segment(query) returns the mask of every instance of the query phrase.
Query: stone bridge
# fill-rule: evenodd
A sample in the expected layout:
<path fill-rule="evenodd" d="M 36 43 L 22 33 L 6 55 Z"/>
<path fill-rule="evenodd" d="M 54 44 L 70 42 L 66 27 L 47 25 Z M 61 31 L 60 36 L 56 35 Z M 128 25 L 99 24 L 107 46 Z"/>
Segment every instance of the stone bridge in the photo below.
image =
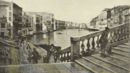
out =
<path fill-rule="evenodd" d="M 109 36 L 111 39 L 108 41 L 111 43 L 109 43 L 112 50 L 110 55 L 105 58 L 100 57 L 100 45 L 99 40 L 103 31 L 96 32 L 89 35 L 84 36 L 80 37 L 72 37 L 71 40 L 71 46 L 61 51 L 60 52 L 59 57 L 60 63 L 50 63 L 46 64 L 46 63 L 39 64 L 35 64 L 17 65 L 12 65 L 0 66 L 0 73 L 129 73 L 130 67 L 130 30 L 130 24 L 124 24 L 112 28 L 110 29 Z"/>

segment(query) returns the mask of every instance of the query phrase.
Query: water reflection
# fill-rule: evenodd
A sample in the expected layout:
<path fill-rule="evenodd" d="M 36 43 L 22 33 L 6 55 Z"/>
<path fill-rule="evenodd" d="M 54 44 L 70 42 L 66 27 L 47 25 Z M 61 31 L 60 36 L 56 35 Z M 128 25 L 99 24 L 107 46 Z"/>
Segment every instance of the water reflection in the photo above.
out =
<path fill-rule="evenodd" d="M 57 46 L 61 46 L 63 50 L 65 48 L 66 48 L 70 46 L 70 37 L 77 36 L 83 36 L 91 33 L 93 33 L 86 30 L 72 29 L 66 29 L 68 30 L 57 31 L 45 34 L 39 34 L 35 35 L 33 39 L 34 41 L 33 42 L 37 44 L 52 44 L 52 43 Z"/>

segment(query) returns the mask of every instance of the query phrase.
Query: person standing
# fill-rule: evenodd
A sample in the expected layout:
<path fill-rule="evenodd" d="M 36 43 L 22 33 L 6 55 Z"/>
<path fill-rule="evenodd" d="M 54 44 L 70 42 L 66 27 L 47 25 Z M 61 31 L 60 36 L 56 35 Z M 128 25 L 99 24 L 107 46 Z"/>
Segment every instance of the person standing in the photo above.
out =
<path fill-rule="evenodd" d="M 35 48 L 34 47 L 32 54 L 33 63 L 38 63 L 38 61 L 41 57 Z"/>
<path fill-rule="evenodd" d="M 103 31 L 99 41 L 101 49 L 101 57 L 106 57 L 107 53 L 106 55 L 108 47 L 109 46 L 107 46 L 109 42 L 108 41 L 109 28 L 107 27 L 106 26 L 104 31 Z"/>

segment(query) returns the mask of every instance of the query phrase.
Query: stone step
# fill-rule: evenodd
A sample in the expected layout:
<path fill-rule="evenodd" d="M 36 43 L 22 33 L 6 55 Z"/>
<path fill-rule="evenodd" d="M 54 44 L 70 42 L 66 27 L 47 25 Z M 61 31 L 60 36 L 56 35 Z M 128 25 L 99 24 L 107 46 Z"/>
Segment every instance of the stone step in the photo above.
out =
<path fill-rule="evenodd" d="M 74 73 L 94 73 L 92 72 L 88 69 L 86 69 L 80 65 L 76 63 L 74 63 L 74 68 L 78 68 L 77 69 L 76 71 L 78 72 L 72 72 Z M 68 69 L 72 70 L 71 71 L 74 69 L 72 67 Z"/>
<path fill-rule="evenodd" d="M 130 43 L 128 46 L 126 43 L 122 45 L 118 45 L 117 47 L 128 49 L 130 50 Z"/>
<path fill-rule="evenodd" d="M 124 61 L 125 62 L 129 63 L 130 59 L 119 54 L 115 53 L 113 53 L 113 54 L 109 56 L 109 57 L 113 58 Z"/>
<path fill-rule="evenodd" d="M 76 64 L 77 63 L 86 68 L 87 69 L 91 70 L 93 73 L 115 73 L 103 67 L 96 63 L 86 60 L 82 58 L 83 59 L 76 60 Z"/>
<path fill-rule="evenodd" d="M 128 43 L 124 43 L 130 45 L 130 41 L 126 42 Z"/>
<path fill-rule="evenodd" d="M 78 64 L 77 64 L 73 62 L 74 63 L 69 64 L 67 63 L 63 65 L 69 70 L 74 73 L 92 73 L 90 70 L 86 69 Z"/>
<path fill-rule="evenodd" d="M 83 58 L 87 61 L 89 61 L 101 66 L 107 70 L 111 71 L 113 73 L 127 73 L 128 71 L 122 69 L 116 66 L 106 62 L 93 57 L 85 57 Z"/>
<path fill-rule="evenodd" d="M 128 47 L 121 48 L 123 47 L 115 47 L 112 49 L 118 50 L 123 52 L 130 53 L 130 49 L 126 48 Z"/>
<path fill-rule="evenodd" d="M 83 69 L 79 68 L 82 66 L 76 66 L 79 64 L 77 64 L 74 66 L 71 65 L 71 63 L 66 62 L 68 63 L 51 63 L 47 64 L 49 63 L 34 64 L 30 64 L 16 65 L 12 65 L 6 66 L 8 65 L 4 66 L 0 66 L 0 70 L 2 69 L 4 70 L 5 68 L 5 71 L 7 70 L 7 72 L 5 72 L 1 72 L 1 70 L 0 73 L 91 73 L 93 72 L 88 72 L 86 69 L 82 68 Z"/>
<path fill-rule="evenodd" d="M 118 67 L 127 71 L 129 71 L 129 64 L 124 61 L 122 61 L 122 60 L 110 57 L 103 58 L 99 56 L 101 55 L 98 54 L 97 55 L 93 55 L 91 56 L 97 59 L 101 60 L 105 62 Z"/>
<path fill-rule="evenodd" d="M 112 52 L 112 53 L 116 53 L 117 54 L 125 57 L 130 58 L 129 54 L 130 55 L 129 53 L 128 53 L 117 50 L 113 49 Z"/>

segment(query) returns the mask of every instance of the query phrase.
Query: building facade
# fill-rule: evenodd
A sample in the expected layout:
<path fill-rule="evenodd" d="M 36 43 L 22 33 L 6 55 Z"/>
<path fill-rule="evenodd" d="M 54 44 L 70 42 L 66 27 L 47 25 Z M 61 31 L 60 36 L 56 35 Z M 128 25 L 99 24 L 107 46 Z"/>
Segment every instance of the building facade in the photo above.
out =
<path fill-rule="evenodd" d="M 12 25 L 13 25 L 11 21 L 11 16 L 12 18 L 11 14 L 12 12 L 11 7 L 12 7 L 11 3 L 4 1 L 0 1 L 0 35 L 3 37 L 11 37 L 12 38 L 13 37 L 12 33 L 13 35 L 12 29 Z"/>
<path fill-rule="evenodd" d="M 6 23 L 8 24 L 6 26 L 8 27 L 5 27 L 5 30 L 7 30 L 4 34 L 8 34 L 8 37 L 12 38 L 16 38 L 14 37 L 18 36 L 18 32 L 21 28 L 22 24 L 22 8 L 16 4 L 12 2 L 8 2 L 4 1 L 1 0 L 0 3 L 0 18 L 5 17 L 7 21 Z M 1 33 L 3 34 L 3 32 Z"/>
<path fill-rule="evenodd" d="M 104 9 L 101 13 L 102 14 L 100 14 L 96 17 L 93 19 L 92 20 L 90 23 L 90 25 L 94 27 L 95 28 L 100 29 L 104 29 L 106 27 L 110 27 L 110 28 L 114 27 L 118 25 L 124 24 L 125 22 L 125 15 L 127 15 L 130 11 L 129 12 L 130 6 L 126 5 L 120 5 L 122 6 L 118 6 L 111 8 Z"/>
<path fill-rule="evenodd" d="M 17 32 L 22 30 L 23 23 L 22 25 L 22 8 L 16 4 L 14 2 L 13 4 L 13 10 L 12 8 L 13 12 L 13 21 L 12 19 L 13 25 L 13 34 L 14 38 L 20 35 L 17 34 L 19 33 Z"/>
<path fill-rule="evenodd" d="M 54 30 L 56 30 L 55 23 L 54 14 L 50 13 L 42 12 L 37 12 L 35 13 L 42 16 L 42 22 L 43 28 L 42 26 L 43 30 L 46 30 L 50 32 Z M 44 29 L 44 27 L 45 27 L 45 28 Z"/>
<path fill-rule="evenodd" d="M 56 30 L 61 30 L 66 28 L 66 22 L 61 20 L 56 20 L 55 26 L 56 24 Z"/>

